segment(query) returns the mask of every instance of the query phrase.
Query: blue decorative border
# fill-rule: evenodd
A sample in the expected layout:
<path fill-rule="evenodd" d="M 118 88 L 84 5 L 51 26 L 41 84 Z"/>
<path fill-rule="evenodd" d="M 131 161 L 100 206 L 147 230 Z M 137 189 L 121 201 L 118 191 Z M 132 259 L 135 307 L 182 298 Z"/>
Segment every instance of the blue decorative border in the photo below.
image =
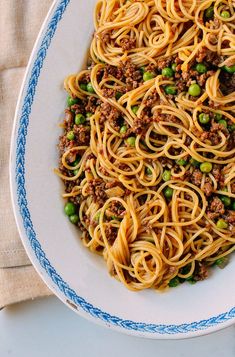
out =
<path fill-rule="evenodd" d="M 19 208 L 22 218 L 26 234 L 30 242 L 32 248 L 40 264 L 47 273 L 50 278 L 63 293 L 65 297 L 81 308 L 93 317 L 101 320 L 107 324 L 137 332 L 153 333 L 170 335 L 175 334 L 181 334 L 206 329 L 227 321 L 235 317 L 235 307 L 229 311 L 208 319 L 195 322 L 178 325 L 163 325 L 149 324 L 127 320 L 114 316 L 95 307 L 76 294 L 61 277 L 57 273 L 50 263 L 41 247 L 40 243 L 37 239 L 30 216 L 27 203 L 27 196 L 25 186 L 25 149 L 27 133 L 27 129 L 29 122 L 29 118 L 40 73 L 49 47 L 58 25 L 70 1 L 71 0 L 61 0 L 55 10 L 53 14 L 39 48 L 36 57 L 27 86 L 27 90 L 24 99 L 20 117 L 18 134 L 17 138 L 16 159 L 16 173 L 17 195 Z"/>

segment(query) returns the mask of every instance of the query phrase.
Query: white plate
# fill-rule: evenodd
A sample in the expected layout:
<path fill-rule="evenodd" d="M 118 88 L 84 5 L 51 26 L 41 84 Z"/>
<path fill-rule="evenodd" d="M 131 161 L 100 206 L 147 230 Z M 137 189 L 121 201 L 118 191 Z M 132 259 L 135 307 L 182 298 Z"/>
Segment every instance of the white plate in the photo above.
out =
<path fill-rule="evenodd" d="M 136 293 L 129 291 L 114 279 L 109 276 L 103 260 L 91 253 L 82 246 L 78 231 L 68 222 L 63 212 L 63 202 L 60 195 L 63 189 L 61 182 L 53 173 L 53 168 L 57 166 L 58 154 L 56 147 L 61 130 L 58 126 L 62 119 L 66 96 L 63 90 L 63 80 L 66 75 L 77 71 L 82 68 L 93 30 L 92 14 L 95 0 L 61 0 L 54 3 L 41 30 L 30 61 L 18 105 L 12 138 L 11 163 L 11 185 L 13 204 L 18 228 L 24 245 L 32 262 L 43 279 L 58 297 L 81 315 L 121 331 L 136 335 L 153 338 L 181 338 L 202 335 L 223 328 L 235 322 L 235 286 L 234 282 L 235 264 L 234 258 L 224 270 L 217 269 L 209 279 L 193 286 L 185 284 L 166 293 L 157 293 L 151 290 Z"/>

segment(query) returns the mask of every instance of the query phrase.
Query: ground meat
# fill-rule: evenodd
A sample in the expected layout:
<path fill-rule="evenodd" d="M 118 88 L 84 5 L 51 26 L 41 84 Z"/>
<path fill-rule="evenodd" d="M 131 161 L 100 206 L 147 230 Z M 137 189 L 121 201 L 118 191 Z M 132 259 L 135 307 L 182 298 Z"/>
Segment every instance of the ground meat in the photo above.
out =
<path fill-rule="evenodd" d="M 127 62 L 121 62 L 120 64 L 120 68 L 122 69 L 124 77 L 127 78 L 134 78 L 132 79 L 137 80 L 143 77 L 140 70 L 129 60 L 125 61 Z M 134 76 L 135 78 L 132 77 Z"/>
<path fill-rule="evenodd" d="M 146 71 L 154 73 L 155 72 L 156 73 L 157 72 L 157 68 L 155 64 L 153 63 L 149 63 L 145 68 Z"/>
<path fill-rule="evenodd" d="M 85 75 L 84 73 L 80 79 L 81 82 L 86 84 L 90 82 L 90 72 L 86 72 Z M 93 63 L 92 61 L 91 64 Z"/>
<path fill-rule="evenodd" d="M 209 42 L 214 45 L 218 43 L 218 36 L 214 35 L 216 34 L 211 33 L 210 35 L 209 33 Z"/>
<path fill-rule="evenodd" d="M 94 201 L 100 205 L 101 207 L 104 203 L 106 199 L 107 201 L 107 196 L 105 190 L 105 182 L 101 179 L 100 179 L 96 178 L 98 179 L 93 179 L 88 182 L 88 191 L 87 189 L 88 194 L 93 196 Z"/>
<path fill-rule="evenodd" d="M 74 123 L 74 116 L 72 112 L 68 109 L 65 110 L 65 115 L 63 125 L 66 131 L 68 131 L 72 130 Z"/>
<path fill-rule="evenodd" d="M 95 97 L 91 96 L 89 96 L 88 101 L 85 107 L 86 112 L 90 112 L 90 113 L 94 114 L 98 105 L 97 100 Z"/>
<path fill-rule="evenodd" d="M 205 280 L 208 276 L 208 269 L 205 264 L 206 263 L 200 262 L 198 262 L 196 266 L 195 271 L 193 275 L 194 280 L 198 281 Z"/>
<path fill-rule="evenodd" d="M 124 68 L 123 64 L 119 64 L 121 65 L 117 67 L 107 64 L 106 64 L 103 70 L 103 78 L 109 78 L 107 77 L 112 76 L 123 82 L 127 81 L 126 80 L 125 74 L 123 68 Z"/>
<path fill-rule="evenodd" d="M 120 163 L 118 166 L 120 170 L 122 170 L 128 172 L 131 170 L 129 166 L 128 165 L 124 163 Z"/>
<path fill-rule="evenodd" d="M 201 171 L 197 169 L 196 168 L 193 172 L 193 173 L 191 177 L 191 181 L 194 185 L 199 186 L 201 185 L 201 183 L 203 175 Z"/>
<path fill-rule="evenodd" d="M 125 210 L 121 203 L 118 201 L 112 201 L 108 209 L 111 213 L 112 211 L 112 215 L 118 217 L 123 217 L 125 213 Z"/>
<path fill-rule="evenodd" d="M 214 100 L 209 99 L 208 102 L 208 106 L 213 109 L 216 109 L 220 107 L 220 103 L 216 102 L 212 101 Z"/>
<path fill-rule="evenodd" d="M 202 87 L 204 87 L 207 79 L 212 76 L 214 75 L 215 71 L 211 70 L 209 71 L 206 72 L 206 73 L 199 75 L 197 73 L 196 78 L 196 80 L 198 84 Z"/>
<path fill-rule="evenodd" d="M 126 84 L 126 91 L 128 92 L 133 90 L 134 89 L 138 88 L 139 84 L 138 83 L 138 81 L 132 79 L 134 78 L 129 77 L 128 79 L 127 77 Z"/>
<path fill-rule="evenodd" d="M 222 172 L 221 171 L 221 167 L 222 166 L 214 164 L 216 165 L 213 166 L 212 174 L 217 182 L 219 183 L 220 187 L 223 187 L 224 185 L 224 176 Z"/>
<path fill-rule="evenodd" d="M 162 167 L 166 167 L 171 168 L 173 167 L 174 162 L 173 160 L 166 157 L 159 157 L 158 160 L 161 164 Z"/>
<path fill-rule="evenodd" d="M 231 183 L 231 192 L 234 193 L 235 193 L 235 182 Z"/>
<path fill-rule="evenodd" d="M 159 96 L 156 90 L 155 90 L 143 101 L 143 105 L 144 103 L 145 107 L 147 107 L 151 108 L 154 104 L 155 106 L 159 98 Z"/>
<path fill-rule="evenodd" d="M 162 114 L 158 112 L 155 112 L 154 115 L 154 121 L 158 122 L 162 121 L 167 122 L 176 123 L 180 124 L 181 122 L 177 117 L 171 114 Z"/>
<path fill-rule="evenodd" d="M 217 67 L 219 64 L 223 62 L 224 58 L 221 56 L 216 53 L 218 52 L 214 52 L 210 50 L 206 47 L 203 47 L 199 49 L 196 59 L 197 62 L 201 63 L 201 62 L 209 64 L 207 65 L 212 65 Z"/>
<path fill-rule="evenodd" d="M 80 113 L 84 115 L 86 112 L 85 108 L 86 102 L 85 100 L 82 104 L 75 104 L 71 106 L 71 110 L 76 114 Z"/>
<path fill-rule="evenodd" d="M 191 137 L 187 135 L 184 143 L 186 146 L 190 146 L 191 142 L 192 142 L 192 138 Z"/>
<path fill-rule="evenodd" d="M 117 237 L 117 228 L 115 227 L 110 226 L 112 225 L 107 225 L 105 229 L 106 237 L 110 244 L 113 244 L 114 242 Z"/>
<path fill-rule="evenodd" d="M 235 222 L 235 211 L 229 210 L 227 215 L 226 217 L 226 221 L 229 223 L 234 224 Z"/>
<path fill-rule="evenodd" d="M 164 68 L 169 66 L 172 61 L 172 57 L 168 56 L 170 57 L 164 58 L 162 58 L 158 59 L 157 64 L 157 68 L 160 70 Z"/>
<path fill-rule="evenodd" d="M 224 71 L 221 71 L 219 78 L 220 82 L 220 88 L 221 90 L 224 95 L 227 95 L 235 91 L 235 74 L 231 74 Z"/>
<path fill-rule="evenodd" d="M 87 230 L 81 222 L 78 224 L 79 229 L 83 232 L 86 233 L 87 231 Z"/>
<path fill-rule="evenodd" d="M 139 86 L 139 83 L 142 83 L 142 74 L 140 70 L 137 66 L 136 66 L 128 59 L 127 61 L 123 62 L 122 61 L 118 67 L 108 65 L 107 64 L 103 70 L 103 78 L 106 78 L 110 76 L 110 75 L 125 83 L 126 85 L 122 92 L 126 92 L 136 88 Z"/>
<path fill-rule="evenodd" d="M 89 145 L 90 139 L 90 127 L 82 125 L 74 125 L 73 129 L 74 135 L 75 133 L 75 138 L 76 144 L 81 145 Z"/>
<path fill-rule="evenodd" d="M 100 172 L 105 176 L 109 176 L 109 174 L 105 168 L 101 166 L 99 169 Z"/>
<path fill-rule="evenodd" d="M 212 219 L 213 220 L 219 217 L 224 214 L 225 210 L 224 205 L 221 200 L 217 197 L 214 197 L 211 201 L 208 208 L 207 213 L 208 218 Z"/>
<path fill-rule="evenodd" d="M 105 44 L 110 43 L 110 39 L 111 37 L 110 33 L 106 30 L 102 32 L 99 34 L 99 35 L 102 42 L 103 43 Z"/>
<path fill-rule="evenodd" d="M 136 134 L 139 135 L 143 135 L 147 130 L 149 126 L 149 123 L 153 122 L 151 121 L 153 120 L 146 115 L 141 118 L 138 118 L 134 121 L 134 125 L 131 131 Z"/>
<path fill-rule="evenodd" d="M 107 189 L 112 188 L 118 185 L 119 183 L 119 181 L 117 180 L 113 180 L 108 182 L 107 182 L 105 186 Z"/>
<path fill-rule="evenodd" d="M 180 73 L 178 78 L 180 78 L 176 80 L 176 85 L 179 92 L 182 92 L 187 90 L 186 82 L 185 81 L 180 75 Z M 177 79 L 177 76 L 176 77 Z"/>
<path fill-rule="evenodd" d="M 102 91 L 104 97 L 109 98 L 114 98 L 116 93 L 116 90 L 111 88 L 104 88 Z"/>
<path fill-rule="evenodd" d="M 121 41 L 121 46 L 124 51 L 128 51 L 136 47 L 136 39 L 132 38 L 123 38 Z"/>
<path fill-rule="evenodd" d="M 223 133 L 227 135 L 228 135 L 228 131 L 225 127 L 224 125 L 212 121 L 212 125 L 210 127 L 209 131 L 205 131 L 200 135 L 200 139 L 204 142 L 207 140 L 210 140 L 211 144 L 214 145 L 218 145 L 221 141 L 221 137 L 219 133 L 219 131 L 225 132 Z"/>
<path fill-rule="evenodd" d="M 95 159 L 95 155 L 92 153 L 91 153 L 86 156 L 86 160 L 88 160 Z"/>
<path fill-rule="evenodd" d="M 213 190 L 213 186 L 211 182 L 206 182 L 202 188 L 203 193 L 204 192 L 206 196 L 210 196 L 212 194 Z"/>
<path fill-rule="evenodd" d="M 228 131 L 226 127 L 225 126 L 214 121 L 213 121 L 211 126 L 210 129 L 210 133 L 218 133 L 216 132 L 221 131 L 225 133 L 226 134 L 228 134 Z"/>
<path fill-rule="evenodd" d="M 234 149 L 235 145 L 235 131 L 233 131 L 230 135 L 227 142 L 227 151 L 229 151 L 233 149 Z"/>
<path fill-rule="evenodd" d="M 72 148 L 74 145 L 74 141 L 72 141 L 68 140 L 66 135 L 59 137 L 59 142 L 58 147 L 60 152 L 60 156 L 62 156 L 67 150 Z"/>
<path fill-rule="evenodd" d="M 199 74 L 197 71 L 192 68 L 187 71 L 181 72 L 175 74 L 176 81 L 175 82 L 179 92 L 186 91 L 189 86 L 195 81 L 202 87 L 204 87 L 207 79 L 212 76 L 215 72 L 216 71 L 210 70 L 203 74 Z"/>
<path fill-rule="evenodd" d="M 215 17 L 213 21 L 211 19 L 210 24 L 210 28 L 213 29 L 218 29 L 219 28 L 221 23 L 219 19 Z"/>
<path fill-rule="evenodd" d="M 109 121 L 112 127 L 113 127 L 118 130 L 119 130 L 120 125 L 118 123 L 118 119 L 120 115 L 119 111 L 114 107 L 112 106 L 107 102 L 100 104 L 100 106 L 99 111 L 101 115 L 100 118 L 100 122 L 101 124 L 105 122 L 105 121 Z"/>

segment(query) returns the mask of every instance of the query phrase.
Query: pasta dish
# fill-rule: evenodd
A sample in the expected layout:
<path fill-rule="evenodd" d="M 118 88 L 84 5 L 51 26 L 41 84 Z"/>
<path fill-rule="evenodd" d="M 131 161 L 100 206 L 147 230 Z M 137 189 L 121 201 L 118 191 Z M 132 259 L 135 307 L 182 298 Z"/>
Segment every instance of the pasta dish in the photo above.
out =
<path fill-rule="evenodd" d="M 63 124 L 63 134 L 59 140 L 60 160 L 57 172 L 64 182 L 65 213 L 73 224 L 77 225 L 82 232 L 82 242 L 90 251 L 100 254 L 106 262 L 109 273 L 131 290 L 151 288 L 160 290 L 178 285 L 186 281 L 192 284 L 207 277 L 213 266 L 225 267 L 228 257 L 235 250 L 235 2 L 231 0 L 137 0 L 98 0 L 94 13 L 94 33 L 90 47 L 87 67 L 78 73 L 69 75 L 63 82 L 68 95 Z"/>

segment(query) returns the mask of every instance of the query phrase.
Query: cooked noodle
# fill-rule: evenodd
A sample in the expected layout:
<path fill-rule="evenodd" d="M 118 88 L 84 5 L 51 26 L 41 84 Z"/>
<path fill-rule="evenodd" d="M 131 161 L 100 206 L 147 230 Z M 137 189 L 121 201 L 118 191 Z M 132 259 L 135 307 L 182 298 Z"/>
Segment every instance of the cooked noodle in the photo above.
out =
<path fill-rule="evenodd" d="M 186 280 L 193 282 L 207 277 L 207 267 L 222 260 L 235 249 L 235 160 L 235 117 L 235 1 L 161 0 L 130 1 L 120 0 L 99 0 L 94 11 L 95 32 L 90 47 L 90 66 L 77 74 L 68 76 L 65 80 L 65 88 L 72 100 L 67 108 L 64 124 L 64 135 L 60 138 L 61 161 L 59 175 L 65 182 L 66 192 L 63 196 L 75 204 L 79 220 L 75 217 L 70 220 L 82 229 L 82 242 L 93 252 L 101 254 L 106 262 L 109 272 L 131 290 L 139 290 L 147 288 L 163 289 Z M 199 94 L 192 92 L 194 83 L 199 87 Z M 205 65 L 198 71 L 197 63 Z M 77 114 L 83 122 L 76 121 Z"/>

